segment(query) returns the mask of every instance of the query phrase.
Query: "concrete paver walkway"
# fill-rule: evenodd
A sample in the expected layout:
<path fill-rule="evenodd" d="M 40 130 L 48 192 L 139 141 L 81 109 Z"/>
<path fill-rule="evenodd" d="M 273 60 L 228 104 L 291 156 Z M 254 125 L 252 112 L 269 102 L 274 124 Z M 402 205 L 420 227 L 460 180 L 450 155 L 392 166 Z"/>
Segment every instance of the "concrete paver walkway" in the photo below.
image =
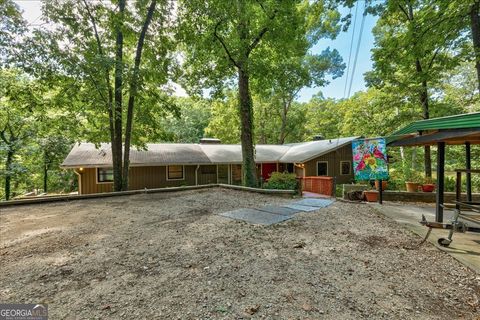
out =
<path fill-rule="evenodd" d="M 245 221 L 253 224 L 270 225 L 290 219 L 296 214 L 300 212 L 308 212 L 317 210 L 328 206 L 334 202 L 330 199 L 318 199 L 310 198 L 289 203 L 279 206 L 268 205 L 263 207 L 239 209 L 218 214 L 221 216 L 232 219 Z"/>
<path fill-rule="evenodd" d="M 448 236 L 448 230 L 438 229 L 433 229 L 428 241 L 435 245 L 441 250 L 446 252 L 465 265 L 480 274 L 480 234 L 476 233 L 454 233 L 452 243 L 447 247 L 438 246 L 437 239 Z M 435 221 L 435 209 L 432 207 L 421 207 L 403 203 L 396 203 L 386 202 L 382 205 L 374 203 L 368 203 L 384 215 L 396 221 L 423 238 L 429 229 L 419 223 L 423 214 L 428 221 Z M 449 222 L 454 213 L 450 210 L 444 211 L 444 223 Z M 472 222 L 466 221 L 468 225 L 479 227 L 479 225 Z"/>

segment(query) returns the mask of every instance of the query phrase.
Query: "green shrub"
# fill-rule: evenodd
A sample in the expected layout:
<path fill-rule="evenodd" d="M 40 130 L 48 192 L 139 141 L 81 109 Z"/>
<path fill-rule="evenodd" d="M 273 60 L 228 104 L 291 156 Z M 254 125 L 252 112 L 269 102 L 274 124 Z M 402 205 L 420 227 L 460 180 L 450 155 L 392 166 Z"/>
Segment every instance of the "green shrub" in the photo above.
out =
<path fill-rule="evenodd" d="M 444 181 L 444 191 L 451 192 L 455 191 L 456 183 L 455 178 L 449 176 L 445 176 Z"/>
<path fill-rule="evenodd" d="M 394 179 L 390 178 L 388 181 L 388 184 L 387 189 L 390 190 L 405 190 L 405 181 L 402 179 Z"/>
<path fill-rule="evenodd" d="M 268 181 L 263 186 L 263 188 L 268 189 L 291 190 L 298 190 L 298 183 L 296 178 L 296 174 L 292 173 L 287 173 L 273 172 L 270 177 Z"/>
<path fill-rule="evenodd" d="M 456 187 L 456 178 L 451 176 L 445 176 L 444 185 L 444 190 L 448 192 L 454 192 Z M 471 177 L 472 188 L 472 192 L 480 192 L 480 175 L 476 174 L 472 174 Z M 462 173 L 462 192 L 466 192 L 466 175 Z"/>

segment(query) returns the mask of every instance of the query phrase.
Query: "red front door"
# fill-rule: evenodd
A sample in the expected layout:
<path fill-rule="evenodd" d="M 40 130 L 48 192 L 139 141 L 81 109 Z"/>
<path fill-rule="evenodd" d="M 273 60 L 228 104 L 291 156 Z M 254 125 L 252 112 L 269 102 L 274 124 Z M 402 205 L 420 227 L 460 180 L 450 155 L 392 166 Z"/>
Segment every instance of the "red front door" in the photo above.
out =
<path fill-rule="evenodd" d="M 275 163 L 263 163 L 262 166 L 262 177 L 264 181 L 268 181 L 268 180 L 270 177 L 271 173 L 277 171 L 277 164 Z"/>

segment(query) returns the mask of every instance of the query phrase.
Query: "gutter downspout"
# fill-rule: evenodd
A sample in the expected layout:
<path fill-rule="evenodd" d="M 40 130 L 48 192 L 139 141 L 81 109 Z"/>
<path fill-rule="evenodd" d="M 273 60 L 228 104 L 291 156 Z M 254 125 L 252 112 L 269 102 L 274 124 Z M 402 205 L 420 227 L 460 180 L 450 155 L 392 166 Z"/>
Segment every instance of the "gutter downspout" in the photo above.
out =
<path fill-rule="evenodd" d="M 81 189 L 81 173 L 77 172 L 77 170 L 75 169 L 73 170 L 76 175 L 77 175 L 78 181 L 78 194 L 80 195 L 82 194 Z"/>

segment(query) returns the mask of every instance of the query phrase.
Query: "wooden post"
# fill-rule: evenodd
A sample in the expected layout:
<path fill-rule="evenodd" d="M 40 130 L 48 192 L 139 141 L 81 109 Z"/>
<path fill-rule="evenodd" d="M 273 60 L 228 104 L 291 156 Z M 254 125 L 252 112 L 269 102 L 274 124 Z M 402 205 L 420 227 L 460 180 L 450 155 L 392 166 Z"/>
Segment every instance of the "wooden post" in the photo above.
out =
<path fill-rule="evenodd" d="M 467 171 L 466 176 L 466 192 L 467 202 L 471 202 L 472 200 L 471 178 L 471 173 Z M 466 165 L 466 170 L 471 170 L 471 149 L 470 142 L 465 142 Z"/>
<path fill-rule="evenodd" d="M 378 180 L 379 184 L 379 188 L 378 193 L 379 191 L 378 203 L 381 204 L 383 203 L 383 188 L 382 184 L 383 180 L 381 179 Z"/>
<path fill-rule="evenodd" d="M 455 189 L 456 193 L 456 202 L 455 206 L 458 211 L 460 209 L 460 205 L 457 203 L 461 201 L 461 190 L 462 186 L 461 181 L 461 171 L 457 171 L 456 174 L 456 185 Z"/>
<path fill-rule="evenodd" d="M 444 172 L 445 166 L 445 142 L 438 142 L 437 145 L 437 182 L 436 205 L 436 222 L 443 222 L 443 214 L 444 192 L 444 180 L 445 170 Z"/>

